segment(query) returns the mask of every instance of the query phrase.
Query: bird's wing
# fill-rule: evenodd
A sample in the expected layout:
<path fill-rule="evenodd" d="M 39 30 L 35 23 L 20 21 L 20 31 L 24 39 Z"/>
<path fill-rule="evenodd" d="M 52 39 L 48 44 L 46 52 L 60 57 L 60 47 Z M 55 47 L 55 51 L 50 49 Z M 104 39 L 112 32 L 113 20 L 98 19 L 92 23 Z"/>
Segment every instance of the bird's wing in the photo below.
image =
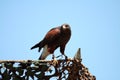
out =
<path fill-rule="evenodd" d="M 58 37 L 59 39 L 60 33 L 60 28 L 58 27 L 56 28 L 54 28 L 49 31 L 48 32 L 45 37 L 44 36 L 43 42 L 47 42 L 48 43 L 53 41 L 57 39 Z"/>
<path fill-rule="evenodd" d="M 58 38 L 59 38 L 60 34 L 60 28 L 58 27 L 54 28 L 53 28 L 49 31 L 48 32 L 45 36 L 43 40 L 38 43 L 31 48 L 32 49 L 39 47 L 39 50 L 38 50 L 40 53 L 41 48 L 47 44 L 53 42 Z"/>

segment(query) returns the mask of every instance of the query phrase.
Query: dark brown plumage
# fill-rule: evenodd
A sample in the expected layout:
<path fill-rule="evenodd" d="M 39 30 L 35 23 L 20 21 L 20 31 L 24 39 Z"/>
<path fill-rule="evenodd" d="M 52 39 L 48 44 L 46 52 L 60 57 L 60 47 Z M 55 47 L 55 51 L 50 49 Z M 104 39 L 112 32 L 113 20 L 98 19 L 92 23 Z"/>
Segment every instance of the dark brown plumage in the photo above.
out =
<path fill-rule="evenodd" d="M 49 31 L 48 32 L 43 39 L 44 40 L 42 40 L 31 48 L 31 49 L 38 48 L 40 49 L 38 50 L 40 53 L 41 48 L 44 48 L 42 53 L 39 59 L 42 60 L 40 59 L 44 59 L 50 54 L 54 54 L 54 51 L 59 47 L 60 47 L 60 51 L 64 56 L 65 54 L 64 53 L 65 47 L 71 36 L 71 30 L 69 25 L 68 24 L 64 24 L 58 27 L 54 28 L 53 28 Z"/>

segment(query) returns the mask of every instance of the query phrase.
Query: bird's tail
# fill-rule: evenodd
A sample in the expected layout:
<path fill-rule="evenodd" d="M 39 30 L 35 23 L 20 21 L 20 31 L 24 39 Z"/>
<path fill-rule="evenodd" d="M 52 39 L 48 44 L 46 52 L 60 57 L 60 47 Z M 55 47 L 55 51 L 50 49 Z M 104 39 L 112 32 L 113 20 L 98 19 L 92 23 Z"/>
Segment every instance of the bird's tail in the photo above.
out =
<path fill-rule="evenodd" d="M 42 60 L 42 55 L 40 55 L 40 58 L 39 56 L 38 60 Z"/>
<path fill-rule="evenodd" d="M 39 56 L 39 60 L 43 60 L 47 58 L 46 57 L 50 54 L 48 50 L 48 46 L 46 45 L 45 45 L 42 52 L 40 58 Z"/>
<path fill-rule="evenodd" d="M 32 47 L 31 46 L 31 50 L 35 48 L 39 47 L 39 43 L 38 43 Z"/>
<path fill-rule="evenodd" d="M 41 42 L 38 43 L 32 47 L 31 46 L 31 50 L 35 48 L 39 48 L 38 52 L 40 52 L 40 51 L 42 47 Z"/>

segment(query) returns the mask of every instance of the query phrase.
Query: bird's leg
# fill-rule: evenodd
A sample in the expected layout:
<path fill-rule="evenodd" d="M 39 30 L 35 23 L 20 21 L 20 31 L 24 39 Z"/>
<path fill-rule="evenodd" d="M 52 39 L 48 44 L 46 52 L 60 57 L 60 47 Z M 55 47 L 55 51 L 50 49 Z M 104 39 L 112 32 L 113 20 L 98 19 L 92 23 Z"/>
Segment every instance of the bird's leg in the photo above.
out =
<path fill-rule="evenodd" d="M 68 60 L 68 58 L 64 53 L 63 55 L 65 56 L 65 60 Z"/>
<path fill-rule="evenodd" d="M 52 56 L 53 61 L 55 57 L 53 53 Z"/>
<path fill-rule="evenodd" d="M 68 57 L 67 57 L 64 52 L 65 49 L 65 45 L 61 45 L 60 48 L 60 52 L 63 53 L 61 54 L 65 56 L 65 60 L 67 60 Z"/>
<path fill-rule="evenodd" d="M 58 62 L 53 53 L 52 58 L 53 60 L 52 61 L 54 66 L 56 66 L 57 63 L 58 65 Z"/>

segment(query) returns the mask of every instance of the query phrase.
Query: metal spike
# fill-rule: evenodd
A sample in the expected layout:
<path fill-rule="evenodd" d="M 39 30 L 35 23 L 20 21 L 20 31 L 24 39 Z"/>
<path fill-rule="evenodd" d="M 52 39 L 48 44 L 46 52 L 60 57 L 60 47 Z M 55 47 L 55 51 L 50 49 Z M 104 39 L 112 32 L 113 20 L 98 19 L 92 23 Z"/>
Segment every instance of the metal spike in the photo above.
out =
<path fill-rule="evenodd" d="M 81 55 L 81 48 L 78 48 L 78 49 L 73 59 L 79 62 L 82 60 Z"/>

